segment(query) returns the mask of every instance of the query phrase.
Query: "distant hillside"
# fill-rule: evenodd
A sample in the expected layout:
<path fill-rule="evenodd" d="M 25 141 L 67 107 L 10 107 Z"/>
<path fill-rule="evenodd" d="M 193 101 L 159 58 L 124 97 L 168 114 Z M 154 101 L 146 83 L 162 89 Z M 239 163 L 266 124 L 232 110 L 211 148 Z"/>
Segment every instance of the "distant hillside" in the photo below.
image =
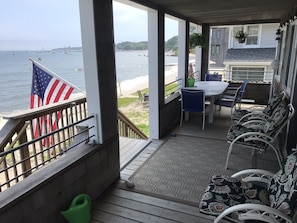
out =
<path fill-rule="evenodd" d="M 69 51 L 76 52 L 80 52 L 82 51 L 82 47 L 61 47 L 63 48 L 58 48 L 52 49 L 52 51 L 59 52 L 71 52 Z"/>
<path fill-rule="evenodd" d="M 126 41 L 124 42 L 123 42 L 116 44 L 116 49 L 121 50 L 147 50 L 148 48 L 148 42 L 146 41 L 136 42 L 132 42 Z"/>
<path fill-rule="evenodd" d="M 148 41 L 144 41 L 136 42 L 124 41 L 126 42 L 123 42 L 116 44 L 115 48 L 118 50 L 147 50 L 148 48 Z M 168 51 L 177 52 L 178 48 L 178 36 L 175 36 L 165 42 L 165 51 Z M 61 47 L 63 48 L 58 48 L 52 49 L 52 51 L 61 52 L 73 52 L 82 51 L 82 47 Z"/>
<path fill-rule="evenodd" d="M 116 49 L 119 50 L 147 50 L 148 48 L 148 42 L 146 41 L 136 42 L 132 42 L 126 41 L 124 42 L 123 42 L 116 44 Z M 173 37 L 165 42 L 165 51 L 169 51 L 176 52 L 178 47 L 177 48 L 178 41 L 178 37 L 177 36 Z"/>

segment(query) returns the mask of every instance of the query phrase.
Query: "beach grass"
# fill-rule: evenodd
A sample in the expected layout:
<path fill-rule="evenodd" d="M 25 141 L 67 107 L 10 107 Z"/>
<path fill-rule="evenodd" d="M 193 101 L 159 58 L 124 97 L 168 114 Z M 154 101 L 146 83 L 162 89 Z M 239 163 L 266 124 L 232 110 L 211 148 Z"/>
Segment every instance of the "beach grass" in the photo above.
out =
<path fill-rule="evenodd" d="M 148 118 L 149 116 L 148 111 L 149 113 L 148 109 L 144 111 L 131 112 L 125 115 L 140 129 L 140 130 L 148 136 L 149 136 L 149 122 Z"/>
<path fill-rule="evenodd" d="M 138 98 L 134 97 L 126 97 L 124 98 L 118 98 L 118 106 L 119 108 L 127 106 L 131 104 L 132 103 L 134 103 L 138 101 Z"/>
<path fill-rule="evenodd" d="M 149 137 L 149 108 L 140 104 L 138 96 L 136 92 L 126 97 L 119 97 L 118 100 L 118 108 L 124 113 L 127 118 L 131 120 L 139 129 Z M 172 93 L 177 91 L 178 90 L 178 86 L 177 82 L 175 82 L 164 86 L 164 95 L 167 96 L 171 95 Z M 147 88 L 140 91 L 144 94 L 149 94 L 149 89 Z"/>
<path fill-rule="evenodd" d="M 136 125 L 145 135 L 149 136 L 149 115 L 148 106 L 147 108 L 145 107 L 141 104 L 139 102 L 138 96 L 134 95 L 134 98 L 133 95 L 130 97 L 118 98 L 118 107 L 130 121 Z"/>

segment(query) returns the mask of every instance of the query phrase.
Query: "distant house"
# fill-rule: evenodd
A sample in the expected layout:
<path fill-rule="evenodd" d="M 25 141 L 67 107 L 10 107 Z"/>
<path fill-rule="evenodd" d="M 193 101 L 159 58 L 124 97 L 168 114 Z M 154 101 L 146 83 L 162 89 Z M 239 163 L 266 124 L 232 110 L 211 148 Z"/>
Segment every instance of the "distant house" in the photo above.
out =
<path fill-rule="evenodd" d="M 270 66 L 275 57 L 277 42 L 275 39 L 275 34 L 279 24 L 262 24 L 238 26 L 220 27 L 216 27 L 212 28 L 210 50 L 210 58 L 211 62 L 210 67 L 210 72 L 223 72 L 224 77 L 226 80 L 239 81 L 245 79 L 258 82 L 271 82 L 273 72 Z M 234 38 L 235 33 L 240 29 L 249 34 L 244 43 L 239 43 L 237 39 Z"/>

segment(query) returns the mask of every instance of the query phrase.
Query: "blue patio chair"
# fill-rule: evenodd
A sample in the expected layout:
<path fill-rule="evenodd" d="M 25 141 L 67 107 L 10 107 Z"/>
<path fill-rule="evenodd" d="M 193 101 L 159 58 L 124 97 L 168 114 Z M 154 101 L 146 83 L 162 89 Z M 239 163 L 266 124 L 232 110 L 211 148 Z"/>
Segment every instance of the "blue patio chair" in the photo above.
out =
<path fill-rule="evenodd" d="M 222 75 L 218 74 L 206 74 L 205 76 L 205 80 L 208 81 L 221 81 L 222 79 Z"/>
<path fill-rule="evenodd" d="M 214 102 L 214 105 L 219 105 L 221 110 L 221 106 L 226 107 L 232 108 L 231 109 L 231 117 L 232 117 L 234 106 L 235 108 L 237 101 L 238 103 L 240 91 L 241 87 L 239 87 L 235 89 L 229 89 L 227 88 L 224 94 L 218 99 Z"/>
<path fill-rule="evenodd" d="M 245 91 L 245 89 L 248 83 L 248 80 L 244 80 L 240 87 L 240 90 L 239 95 L 237 100 L 239 100 L 237 102 L 239 106 L 239 109 L 241 109 L 241 102 L 243 95 Z"/>
<path fill-rule="evenodd" d="M 205 92 L 202 90 L 193 90 L 181 89 L 181 113 L 180 126 L 182 126 L 183 118 L 183 113 L 186 112 L 195 112 L 202 113 L 203 118 L 202 129 L 203 130 L 204 130 L 205 122 Z"/>
<path fill-rule="evenodd" d="M 216 100 L 214 104 L 217 105 L 231 108 L 231 119 L 233 115 L 233 110 L 238 103 L 238 108 L 240 111 L 241 107 L 241 102 L 243 95 L 245 91 L 246 85 L 248 84 L 248 80 L 244 80 L 240 87 L 231 87 L 233 86 L 227 87 L 227 88 L 223 95 L 219 98 L 221 99 Z"/>

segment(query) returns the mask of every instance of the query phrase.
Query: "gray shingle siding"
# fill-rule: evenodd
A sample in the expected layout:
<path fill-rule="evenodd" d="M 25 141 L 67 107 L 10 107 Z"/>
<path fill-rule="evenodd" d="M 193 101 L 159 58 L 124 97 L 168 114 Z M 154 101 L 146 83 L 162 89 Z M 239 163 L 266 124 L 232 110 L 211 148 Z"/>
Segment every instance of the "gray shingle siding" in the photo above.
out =
<path fill-rule="evenodd" d="M 252 48 L 248 49 L 228 49 L 226 54 L 224 62 L 268 62 L 274 60 L 275 56 L 276 48 Z"/>

